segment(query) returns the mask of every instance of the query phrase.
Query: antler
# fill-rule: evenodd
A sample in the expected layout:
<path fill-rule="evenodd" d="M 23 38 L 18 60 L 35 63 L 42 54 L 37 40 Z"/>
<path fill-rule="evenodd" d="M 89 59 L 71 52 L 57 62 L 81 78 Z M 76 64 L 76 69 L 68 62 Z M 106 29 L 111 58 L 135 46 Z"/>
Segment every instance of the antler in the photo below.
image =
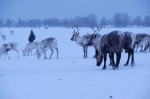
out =
<path fill-rule="evenodd" d="M 78 31 L 81 29 L 77 26 L 75 26 L 77 29 L 76 33 L 80 33 Z"/>
<path fill-rule="evenodd" d="M 75 29 L 72 25 L 72 27 L 74 31 L 75 34 Z"/>
<path fill-rule="evenodd" d="M 92 25 L 92 30 L 95 32 L 93 34 L 97 32 L 98 34 L 100 30 L 101 32 L 102 28 L 103 27 L 98 27 L 96 24 L 97 29 L 96 31 Z"/>
<path fill-rule="evenodd" d="M 79 33 L 80 28 L 77 26 L 72 26 L 72 27 L 74 31 L 74 33 Z M 76 30 L 77 28 L 77 32 Z M 76 29 L 75 30 L 75 28 L 76 28 Z"/>

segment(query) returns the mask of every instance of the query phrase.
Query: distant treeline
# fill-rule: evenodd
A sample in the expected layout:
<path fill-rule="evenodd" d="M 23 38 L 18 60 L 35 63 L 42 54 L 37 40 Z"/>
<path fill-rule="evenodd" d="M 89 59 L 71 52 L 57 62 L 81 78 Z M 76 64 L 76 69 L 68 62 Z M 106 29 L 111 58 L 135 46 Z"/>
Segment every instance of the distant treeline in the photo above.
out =
<path fill-rule="evenodd" d="M 135 18 L 131 18 L 128 14 L 122 13 L 117 13 L 111 18 L 113 19 L 108 19 L 104 17 L 100 18 L 99 18 L 94 14 L 89 14 L 89 15 L 84 17 L 78 16 L 74 18 L 59 19 L 57 18 L 50 18 L 42 20 L 40 19 L 35 19 L 27 20 L 19 19 L 16 21 L 9 19 L 3 20 L 5 19 L 0 19 L 0 27 L 10 27 L 8 28 L 15 27 L 70 27 L 76 25 L 80 26 L 81 27 L 90 27 L 96 25 L 98 25 L 104 27 L 150 27 L 150 16 L 146 16 L 142 18 L 141 16 L 136 16 Z"/>

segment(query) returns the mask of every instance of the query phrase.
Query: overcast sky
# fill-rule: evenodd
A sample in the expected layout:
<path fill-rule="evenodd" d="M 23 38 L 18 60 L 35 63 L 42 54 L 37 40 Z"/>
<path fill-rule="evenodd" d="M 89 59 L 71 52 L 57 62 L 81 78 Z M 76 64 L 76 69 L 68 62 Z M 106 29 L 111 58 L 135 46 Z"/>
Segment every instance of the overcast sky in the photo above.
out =
<path fill-rule="evenodd" d="M 39 18 L 41 19 L 53 17 L 61 19 L 64 18 L 73 18 L 77 16 L 86 16 L 89 14 L 93 14 L 97 15 L 98 18 L 104 17 L 108 18 L 112 18 L 114 14 L 118 12 L 121 13 L 126 13 L 128 14 L 133 18 L 138 15 L 143 16 L 150 15 L 150 0 L 0 0 L 0 18 L 7 19 L 7 18 L 14 19 L 16 19 L 15 20 L 20 18 L 23 19 L 28 19 Z"/>

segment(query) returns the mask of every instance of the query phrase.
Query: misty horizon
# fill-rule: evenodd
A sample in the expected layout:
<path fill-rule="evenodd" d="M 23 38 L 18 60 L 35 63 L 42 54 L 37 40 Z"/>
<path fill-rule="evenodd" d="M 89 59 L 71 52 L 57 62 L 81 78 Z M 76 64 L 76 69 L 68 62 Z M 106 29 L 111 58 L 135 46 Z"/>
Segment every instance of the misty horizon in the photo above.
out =
<path fill-rule="evenodd" d="M 115 14 L 118 13 L 123 13 L 128 14 L 131 18 L 135 18 L 137 16 L 141 16 L 142 18 L 150 15 L 149 11 L 150 7 L 149 8 L 150 1 L 148 0 L 132 0 L 128 1 L 122 0 L 113 0 L 113 2 L 110 0 L 87 0 L 89 1 L 84 0 L 80 1 L 78 0 L 74 1 L 76 0 L 69 1 L 71 0 L 37 0 L 14 0 L 8 1 L 10 0 L 1 0 L 0 3 L 0 13 L 1 11 L 0 18 L 3 19 L 7 19 L 16 20 L 21 19 L 25 20 L 36 19 L 58 18 L 59 19 L 74 18 L 78 16 L 85 17 L 83 16 L 87 16 L 90 14 L 95 14 L 97 17 L 99 19 L 103 17 L 107 18 L 108 19 L 112 19 Z"/>

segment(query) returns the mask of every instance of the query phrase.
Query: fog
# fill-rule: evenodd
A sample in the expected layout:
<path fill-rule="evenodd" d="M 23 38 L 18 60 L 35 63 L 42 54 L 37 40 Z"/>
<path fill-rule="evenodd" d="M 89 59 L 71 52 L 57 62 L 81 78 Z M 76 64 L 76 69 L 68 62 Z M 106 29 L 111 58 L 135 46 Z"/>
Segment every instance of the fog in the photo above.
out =
<path fill-rule="evenodd" d="M 150 8 L 149 3 L 150 5 L 150 1 L 148 0 L 0 0 L 0 18 L 7 19 L 20 19 L 18 18 L 24 19 L 28 19 L 39 18 L 41 19 L 53 17 L 62 19 L 63 18 L 73 18 L 77 16 L 86 16 L 89 14 L 94 14 L 98 16 L 99 18 L 104 17 L 108 18 L 112 18 L 114 14 L 118 12 L 121 13 L 125 13 L 131 16 L 132 17 L 139 16 L 137 15 L 144 17 L 142 16 L 150 15 L 149 11 L 148 11 Z"/>

